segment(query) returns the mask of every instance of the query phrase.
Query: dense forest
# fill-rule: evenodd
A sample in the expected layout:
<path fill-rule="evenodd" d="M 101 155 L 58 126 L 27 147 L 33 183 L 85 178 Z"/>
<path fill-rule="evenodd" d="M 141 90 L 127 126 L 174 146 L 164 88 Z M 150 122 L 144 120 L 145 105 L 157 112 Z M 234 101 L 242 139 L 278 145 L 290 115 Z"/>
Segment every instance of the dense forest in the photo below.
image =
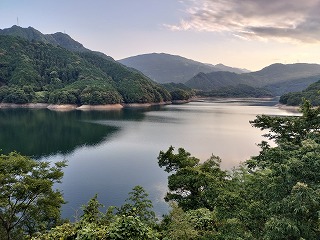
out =
<path fill-rule="evenodd" d="M 313 108 L 309 101 L 304 101 L 301 107 L 302 116 L 272 116 L 262 115 L 250 122 L 254 127 L 265 130 L 266 141 L 261 142 L 259 155 L 253 157 L 231 171 L 220 169 L 221 158 L 213 155 L 207 160 L 202 162 L 182 148 L 176 150 L 172 146 L 167 150 L 159 152 L 158 165 L 169 173 L 168 182 L 168 192 L 165 198 L 171 205 L 171 211 L 161 219 L 156 219 L 148 195 L 141 186 L 134 187 L 121 207 L 108 207 L 106 211 L 101 211 L 102 204 L 98 200 L 98 195 L 94 196 L 82 209 L 82 215 L 74 222 L 60 219 L 59 210 L 64 201 L 62 193 L 52 187 L 61 181 L 66 162 L 58 162 L 54 165 L 44 162 L 38 162 L 14 152 L 0 157 L 0 238 L 9 240 L 24 239 L 42 240 L 61 239 L 149 239 L 176 240 L 180 239 L 219 240 L 232 240 L 236 239 L 251 240 L 259 239 L 274 240 L 315 240 L 320 238 L 320 224 L 319 220 L 320 204 L 320 108 Z M 271 145 L 270 141 L 276 143 Z"/>
<path fill-rule="evenodd" d="M 259 88 L 250 86 L 243 84 L 238 84 L 240 85 L 232 86 L 228 86 L 222 87 L 218 89 L 209 91 L 197 91 L 197 95 L 204 97 L 211 97 L 230 98 L 254 98 L 269 97 L 273 97 L 274 95 L 268 90 L 264 88 Z"/>
<path fill-rule="evenodd" d="M 95 105 L 100 104 L 127 103 L 154 103 L 170 101 L 171 97 L 168 91 L 145 76 L 137 71 L 126 67 L 110 58 L 92 51 L 80 52 L 72 52 L 62 47 L 36 41 L 28 41 L 21 38 L 12 36 L 0 36 L 0 102 L 21 104 L 28 103 L 76 104 L 80 105 L 87 104 Z"/>
<path fill-rule="evenodd" d="M 318 106 L 320 105 L 319 90 L 320 92 L 320 80 L 310 85 L 304 90 L 300 92 L 292 92 L 285 94 L 281 96 L 279 102 L 283 104 L 294 106 L 297 106 L 301 104 L 302 103 L 302 99 L 304 98 L 310 101 L 313 105 Z"/>
<path fill-rule="evenodd" d="M 188 87 L 181 83 L 167 83 L 161 85 L 166 88 L 170 93 L 172 100 L 172 101 L 187 100 L 188 100 L 194 96 L 195 96 L 196 92 L 196 91 Z"/>

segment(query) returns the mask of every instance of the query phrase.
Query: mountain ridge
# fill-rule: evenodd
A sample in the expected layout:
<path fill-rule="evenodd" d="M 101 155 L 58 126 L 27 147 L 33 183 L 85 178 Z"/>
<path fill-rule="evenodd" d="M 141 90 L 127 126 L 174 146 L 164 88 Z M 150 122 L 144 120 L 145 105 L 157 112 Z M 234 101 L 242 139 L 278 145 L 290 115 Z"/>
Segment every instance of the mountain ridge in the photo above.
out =
<path fill-rule="evenodd" d="M 215 71 L 225 71 L 227 70 L 231 72 L 245 72 L 242 70 L 238 69 L 219 64 L 220 68 L 214 65 L 200 62 L 177 55 L 174 55 L 166 53 L 148 53 L 117 60 L 119 62 L 129 67 L 137 69 L 155 81 L 161 83 L 167 83 L 171 82 L 178 83 L 183 83 L 187 81 L 194 76 L 200 72 L 209 73 Z"/>
<path fill-rule="evenodd" d="M 189 87 L 199 89 L 205 91 L 216 90 L 220 87 L 225 86 L 234 86 L 238 84 L 243 84 L 255 87 L 264 88 L 271 91 L 274 95 L 281 95 L 290 91 L 300 91 L 305 88 L 310 84 L 320 79 L 320 65 L 318 64 L 299 63 L 291 64 L 286 64 L 274 63 L 258 71 L 248 73 L 236 74 L 237 73 L 231 74 L 226 72 L 222 72 L 200 73 L 195 76 L 185 83 Z"/>
<path fill-rule="evenodd" d="M 30 26 L 27 28 L 23 28 L 19 26 L 15 25 L 14 24 L 11 28 L 1 29 L 0 30 L 0 35 L 5 35 L 16 36 L 21 37 L 29 41 L 39 41 L 57 46 L 61 46 L 71 51 L 85 52 L 90 50 L 86 48 L 80 43 L 77 41 L 73 39 L 67 34 L 61 32 L 57 32 L 52 34 L 44 34 L 39 31 L 36 29 Z"/>
<path fill-rule="evenodd" d="M 60 34 L 47 37 L 40 32 L 30 27 L 26 29 L 18 27 L 14 27 L 10 30 L 1 31 L 0 38 L 0 102 L 13 103 L 34 103 L 75 104 L 79 105 L 88 104 L 92 105 L 105 104 L 132 103 L 156 103 L 170 101 L 170 95 L 167 90 L 144 75 L 135 70 L 130 69 L 102 53 L 90 51 L 71 51 L 61 46 L 61 42 L 65 45 L 69 41 L 64 41 L 66 35 Z M 48 42 L 51 37 L 56 39 L 60 44 L 56 45 Z M 70 36 L 69 42 L 73 46 L 74 41 Z M 18 31 L 18 37 L 13 33 Z M 62 41 L 58 39 L 58 37 L 62 37 Z"/>
<path fill-rule="evenodd" d="M 125 63 L 125 59 L 117 61 L 103 53 L 92 51 L 86 48 L 80 43 L 73 39 L 67 34 L 59 32 L 51 34 L 43 34 L 39 31 L 31 27 L 23 28 L 15 25 L 10 28 L 0 30 L 0 35 L 8 35 L 21 37 L 31 42 L 41 42 L 58 46 L 81 55 L 80 57 L 92 59 L 91 53 L 96 55 L 93 65 L 101 62 L 96 59 L 103 58 L 103 69 L 108 72 L 106 65 L 116 70 L 116 72 L 130 72 L 130 76 L 138 75 L 142 79 L 150 77 L 155 81 L 175 82 L 180 83 L 183 79 L 187 79 L 185 83 L 187 87 L 198 89 L 205 91 L 216 91 L 222 87 L 235 86 L 239 84 L 246 85 L 258 88 L 265 88 L 276 95 L 281 95 L 290 91 L 301 91 L 310 84 L 320 79 L 320 65 L 303 63 L 287 64 L 275 63 L 265 67 L 258 71 L 248 73 L 243 70 L 226 66 L 222 64 L 213 65 L 202 63 L 176 55 L 161 53 L 155 53 L 138 55 L 139 58 L 133 57 L 126 58 L 127 60 L 134 59 L 138 62 L 138 68 L 135 66 L 126 66 L 121 63 Z M 150 72 L 145 71 L 150 65 L 154 69 Z M 157 79 L 158 75 L 162 77 L 162 80 Z M 237 69 L 241 72 L 234 73 Z M 152 76 L 152 71 L 157 74 Z M 121 65 L 114 67 L 116 63 Z M 220 71 L 226 69 L 230 71 Z M 4 84 L 0 81 L 0 86 Z"/>

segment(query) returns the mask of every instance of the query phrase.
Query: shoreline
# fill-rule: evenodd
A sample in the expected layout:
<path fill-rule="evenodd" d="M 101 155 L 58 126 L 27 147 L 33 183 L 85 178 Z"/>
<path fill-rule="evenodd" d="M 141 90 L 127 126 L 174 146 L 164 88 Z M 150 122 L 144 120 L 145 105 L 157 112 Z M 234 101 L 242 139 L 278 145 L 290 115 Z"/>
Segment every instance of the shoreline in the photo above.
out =
<path fill-rule="evenodd" d="M 151 103 L 126 103 L 120 104 L 125 108 L 140 108 L 155 106 L 159 106 L 172 104 L 173 102 L 169 101 L 171 102 L 167 102 Z"/>
<path fill-rule="evenodd" d="M 302 113 L 299 111 L 300 107 L 298 106 L 290 106 L 278 103 L 279 104 L 274 105 L 280 109 L 295 113 Z"/>
<path fill-rule="evenodd" d="M 13 109 L 17 108 L 34 109 L 47 109 L 55 111 L 67 111 L 78 110 L 87 111 L 96 110 L 100 111 L 115 110 L 119 110 L 125 108 L 144 108 L 154 106 L 160 106 L 165 105 L 172 104 L 172 102 L 161 102 L 157 103 L 132 103 L 124 104 L 126 103 L 120 104 L 121 103 L 116 104 L 94 105 L 79 105 L 81 106 L 74 104 L 58 104 L 36 103 L 19 104 L 9 103 L 0 103 L 0 109 Z"/>
<path fill-rule="evenodd" d="M 262 98 L 250 97 L 245 98 L 243 97 L 194 97 L 187 100 L 190 102 L 201 102 L 205 100 L 213 100 L 217 101 L 232 100 L 255 100 L 259 101 L 264 100 L 272 100 L 278 98 L 276 97 L 260 97 Z"/>

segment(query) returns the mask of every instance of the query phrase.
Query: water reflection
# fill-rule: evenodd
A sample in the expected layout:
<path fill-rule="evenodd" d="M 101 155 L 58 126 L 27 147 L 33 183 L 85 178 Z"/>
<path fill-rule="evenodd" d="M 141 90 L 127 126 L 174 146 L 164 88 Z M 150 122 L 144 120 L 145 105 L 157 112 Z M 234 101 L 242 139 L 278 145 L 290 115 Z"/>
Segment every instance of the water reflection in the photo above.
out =
<path fill-rule="evenodd" d="M 62 184 L 57 186 L 63 190 L 65 199 L 68 203 L 63 208 L 63 216 L 72 218 L 79 208 L 98 192 L 98 199 L 106 206 L 113 205 L 120 206 L 127 197 L 127 193 L 136 185 L 142 185 L 150 195 L 156 211 L 159 215 L 167 211 L 167 206 L 162 199 L 166 192 L 167 180 L 167 173 L 158 167 L 157 158 L 160 150 L 167 150 L 170 145 L 177 147 L 183 147 L 193 155 L 204 161 L 213 154 L 222 157 L 222 168 L 230 169 L 254 155 L 258 154 L 259 150 L 256 144 L 262 142 L 261 131 L 250 126 L 249 121 L 254 119 L 259 114 L 282 115 L 293 114 L 277 108 L 274 101 L 232 100 L 220 100 L 217 101 L 194 102 L 182 105 L 171 105 L 142 109 L 125 109 L 117 111 L 99 111 L 83 112 L 79 111 L 65 112 L 54 112 L 46 110 L 10 109 L 0 111 L 0 147 L 5 151 L 17 150 L 22 153 L 29 155 L 42 156 L 41 160 L 59 161 L 65 158 L 68 162 Z"/>
<path fill-rule="evenodd" d="M 117 127 L 100 125 L 90 123 L 82 120 L 102 117 L 101 114 L 91 114 L 77 111 L 67 112 L 60 112 L 50 111 L 46 109 L 6 109 L 0 111 L 0 148 L 4 154 L 15 150 L 25 155 L 32 156 L 36 158 L 59 154 L 69 154 L 77 148 L 84 146 L 94 146 L 100 144 L 119 130 Z"/>

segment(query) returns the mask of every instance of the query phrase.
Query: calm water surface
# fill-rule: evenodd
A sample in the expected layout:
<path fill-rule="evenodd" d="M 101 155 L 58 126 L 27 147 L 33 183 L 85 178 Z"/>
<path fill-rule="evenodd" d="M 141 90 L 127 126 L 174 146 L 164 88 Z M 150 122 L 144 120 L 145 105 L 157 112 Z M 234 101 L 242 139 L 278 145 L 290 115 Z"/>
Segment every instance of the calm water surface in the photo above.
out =
<path fill-rule="evenodd" d="M 167 174 L 157 166 L 157 157 L 160 150 L 167 150 L 169 146 L 182 147 L 201 160 L 205 160 L 213 154 L 222 157 L 222 168 L 230 169 L 252 156 L 257 154 L 260 149 L 256 146 L 262 139 L 260 130 L 252 127 L 249 123 L 257 114 L 284 115 L 294 115 L 291 113 L 277 108 L 274 101 L 232 100 L 216 101 L 194 102 L 182 105 L 170 105 L 145 109 L 128 109 L 112 111 L 99 111 L 83 112 L 79 111 L 63 112 L 57 112 L 46 110 L 14 109 L 0 110 L 0 147 L 5 153 L 14 150 L 41 160 L 58 161 L 64 159 L 68 160 L 68 166 L 64 171 L 63 183 L 58 186 L 63 191 L 65 199 L 68 203 L 63 207 L 63 216 L 71 218 L 79 213 L 79 208 L 98 192 L 98 200 L 105 205 L 121 205 L 127 197 L 127 193 L 136 185 L 141 185 L 147 190 L 157 213 L 161 214 L 167 212 L 167 204 L 162 200 L 166 192 L 167 180 Z"/>

